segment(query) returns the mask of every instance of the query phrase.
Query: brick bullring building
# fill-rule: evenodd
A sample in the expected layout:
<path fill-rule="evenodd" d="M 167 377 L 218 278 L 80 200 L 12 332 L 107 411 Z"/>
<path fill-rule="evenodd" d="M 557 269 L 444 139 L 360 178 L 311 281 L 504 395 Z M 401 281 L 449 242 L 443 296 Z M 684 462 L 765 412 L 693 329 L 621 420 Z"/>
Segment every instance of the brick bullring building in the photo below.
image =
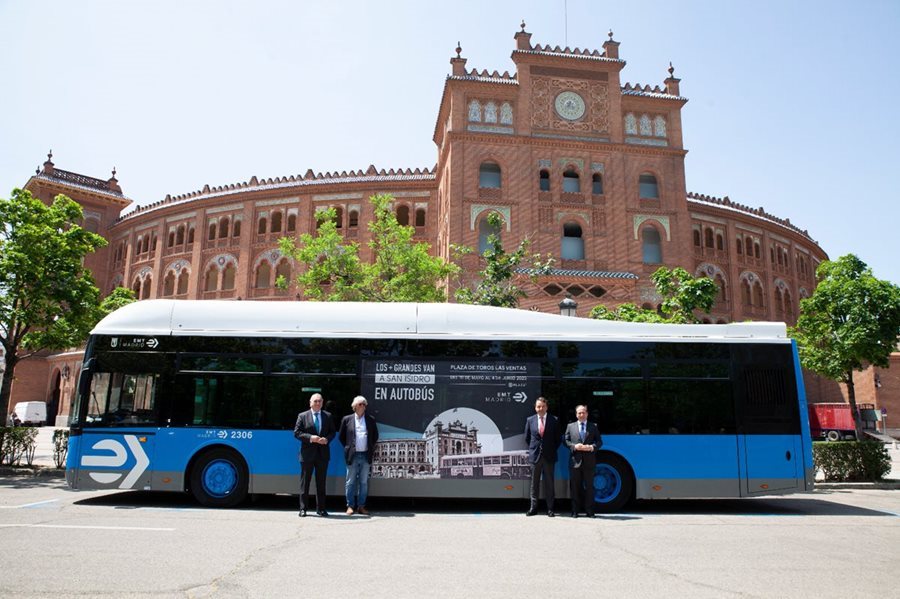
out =
<path fill-rule="evenodd" d="M 721 291 L 708 321 L 718 323 L 750 319 L 796 321 L 799 299 L 813 292 L 815 267 L 828 257 L 808 233 L 786 220 L 732 201 L 686 192 L 681 110 L 685 103 L 672 67 L 661 86 L 626 83 L 621 77 L 625 65 L 611 31 L 600 51 L 534 45 L 523 23 L 512 53 L 514 74 L 471 70 L 458 47 L 446 79 L 433 133 L 438 158 L 434 167 L 312 173 L 213 186 L 121 212 L 131 203 L 115 179 L 101 180 L 55 168 L 51 156 L 25 186 L 45 202 L 62 192 L 84 206 L 86 227 L 103 234 L 110 245 L 86 259 L 103 294 L 120 285 L 134 289 L 140 298 L 296 300 L 301 290 L 275 288 L 277 275 L 293 279 L 295 265 L 277 250 L 278 239 L 314 231 L 317 211 L 334 206 L 344 237 L 365 243 L 373 210 L 367 198 L 376 193 L 392 193 L 398 221 L 415 227 L 417 239 L 431 243 L 434 252 L 449 259 L 451 243 L 482 247 L 490 231 L 485 219 L 493 211 L 503 216 L 502 237 L 508 248 L 526 236 L 533 240 L 532 249 L 558 258 L 553 272 L 529 285 L 521 307 L 553 312 L 568 293 L 578 302 L 579 317 L 601 302 L 611 307 L 628 301 L 653 307 L 658 301 L 649 275 L 661 265 L 680 266 L 716 281 Z M 12 400 L 56 401 L 57 422 L 65 422 L 82 354 L 69 352 L 21 364 Z M 471 254 L 466 271 L 476 271 L 479 257 Z"/>

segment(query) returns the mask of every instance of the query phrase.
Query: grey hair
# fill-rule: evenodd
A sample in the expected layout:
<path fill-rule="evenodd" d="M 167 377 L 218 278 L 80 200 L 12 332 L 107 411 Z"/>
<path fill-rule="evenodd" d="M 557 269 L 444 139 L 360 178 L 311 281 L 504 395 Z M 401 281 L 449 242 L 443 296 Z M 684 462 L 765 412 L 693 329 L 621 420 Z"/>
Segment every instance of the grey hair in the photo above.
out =
<path fill-rule="evenodd" d="M 364 405 L 368 405 L 366 398 L 360 395 L 361 396 L 356 396 L 353 400 L 351 405 L 351 409 L 355 409 L 356 406 L 360 404 Z"/>

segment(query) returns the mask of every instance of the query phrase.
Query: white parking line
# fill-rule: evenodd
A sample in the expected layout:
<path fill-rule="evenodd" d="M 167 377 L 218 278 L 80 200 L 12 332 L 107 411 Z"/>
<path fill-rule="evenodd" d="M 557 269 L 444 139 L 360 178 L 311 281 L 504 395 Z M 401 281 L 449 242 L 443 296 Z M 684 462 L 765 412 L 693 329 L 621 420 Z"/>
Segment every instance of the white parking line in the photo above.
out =
<path fill-rule="evenodd" d="M 48 500 L 19 505 L 11 506 L 0 506 L 0 509 L 16 509 L 29 508 L 59 501 L 56 499 L 52 499 Z"/>
<path fill-rule="evenodd" d="M 78 525 L 61 525 L 39 524 L 0 524 L 0 528 L 41 528 L 64 529 L 104 530 L 139 531 L 162 532 L 168 532 L 175 531 L 175 528 L 132 527 L 122 526 L 123 527 L 113 526 L 100 526 Z"/>

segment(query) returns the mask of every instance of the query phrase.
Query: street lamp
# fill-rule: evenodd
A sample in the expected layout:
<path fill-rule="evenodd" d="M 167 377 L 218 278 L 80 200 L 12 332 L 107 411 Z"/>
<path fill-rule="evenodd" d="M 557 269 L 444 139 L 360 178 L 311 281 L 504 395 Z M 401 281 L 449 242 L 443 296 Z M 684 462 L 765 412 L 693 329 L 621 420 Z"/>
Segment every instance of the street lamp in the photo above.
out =
<path fill-rule="evenodd" d="M 576 316 L 576 312 L 578 304 L 573 298 L 572 300 L 571 294 L 567 294 L 565 298 L 559 303 L 560 315 L 567 316 Z"/>

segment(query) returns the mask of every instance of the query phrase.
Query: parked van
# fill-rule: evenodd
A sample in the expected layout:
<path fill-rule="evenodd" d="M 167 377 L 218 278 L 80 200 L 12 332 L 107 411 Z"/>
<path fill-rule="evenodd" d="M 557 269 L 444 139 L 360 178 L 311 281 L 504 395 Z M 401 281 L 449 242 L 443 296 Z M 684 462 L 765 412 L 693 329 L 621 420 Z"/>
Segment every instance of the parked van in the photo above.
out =
<path fill-rule="evenodd" d="M 27 402 L 20 402 L 15 405 L 14 412 L 23 425 L 28 426 L 41 426 L 45 424 L 47 417 L 46 402 L 29 401 Z"/>

